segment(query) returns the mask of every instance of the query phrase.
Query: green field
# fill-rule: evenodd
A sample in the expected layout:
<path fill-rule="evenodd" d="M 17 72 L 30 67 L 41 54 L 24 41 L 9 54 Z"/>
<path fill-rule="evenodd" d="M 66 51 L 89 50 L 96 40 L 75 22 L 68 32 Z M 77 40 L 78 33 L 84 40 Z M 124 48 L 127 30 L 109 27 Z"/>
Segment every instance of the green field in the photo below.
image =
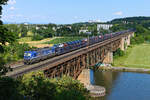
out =
<path fill-rule="evenodd" d="M 32 41 L 32 37 L 26 37 L 18 39 L 19 43 L 26 43 L 30 45 L 28 46 L 31 46 L 39 48 L 47 47 L 51 46 L 55 44 L 62 43 L 70 41 L 73 41 L 82 39 L 85 37 L 82 37 L 78 36 L 80 37 L 74 36 L 76 37 L 71 36 L 73 37 L 60 37 L 46 38 L 42 40 L 36 41 Z"/>
<path fill-rule="evenodd" d="M 120 67 L 129 67 L 144 68 L 150 68 L 150 44 L 142 44 L 140 45 L 136 45 L 132 47 L 130 47 L 125 51 L 126 53 L 126 55 L 122 57 L 115 58 L 114 61 L 114 62 L 113 66 Z"/>
<path fill-rule="evenodd" d="M 32 37 L 24 37 L 17 40 L 20 42 L 27 42 L 32 41 Z"/>
<path fill-rule="evenodd" d="M 60 38 L 57 38 L 52 40 L 48 42 L 44 42 L 47 44 L 53 44 L 64 43 L 65 42 L 79 40 L 84 38 L 82 37 L 64 37 Z"/>

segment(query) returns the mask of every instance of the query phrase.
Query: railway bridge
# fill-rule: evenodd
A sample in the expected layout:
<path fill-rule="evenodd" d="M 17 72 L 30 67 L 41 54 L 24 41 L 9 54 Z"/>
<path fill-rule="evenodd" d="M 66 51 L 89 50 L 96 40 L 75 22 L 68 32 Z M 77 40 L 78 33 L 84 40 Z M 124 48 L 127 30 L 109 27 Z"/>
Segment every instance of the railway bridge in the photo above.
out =
<path fill-rule="evenodd" d="M 73 77 L 76 79 L 82 71 L 84 69 L 90 67 L 88 66 L 93 66 L 98 63 L 100 62 L 107 63 L 111 64 L 113 61 L 113 52 L 117 50 L 119 47 L 121 50 L 125 50 L 130 43 L 130 39 L 134 36 L 134 31 L 130 31 L 123 34 L 117 36 L 110 39 L 105 40 L 101 42 L 91 45 L 88 46 L 71 52 L 49 59 L 40 63 L 35 64 L 27 66 L 26 67 L 24 70 L 8 73 L 7 76 L 10 76 L 15 77 L 31 71 L 40 70 L 44 71 L 45 75 L 52 78 L 57 77 L 64 75 L 68 75 Z"/>

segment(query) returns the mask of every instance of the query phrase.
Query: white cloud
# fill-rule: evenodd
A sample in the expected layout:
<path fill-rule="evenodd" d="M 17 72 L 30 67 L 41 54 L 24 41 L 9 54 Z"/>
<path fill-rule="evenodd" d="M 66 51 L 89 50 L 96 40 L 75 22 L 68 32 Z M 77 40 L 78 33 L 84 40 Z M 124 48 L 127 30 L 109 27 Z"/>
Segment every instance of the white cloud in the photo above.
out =
<path fill-rule="evenodd" d="M 9 0 L 8 3 L 9 5 L 13 5 L 16 4 L 16 0 Z"/>
<path fill-rule="evenodd" d="M 123 15 L 123 12 L 121 11 L 117 12 L 115 12 L 114 15 L 119 15 L 119 16 Z"/>
<path fill-rule="evenodd" d="M 19 14 L 14 15 L 17 17 L 23 17 L 23 15 Z"/>
<path fill-rule="evenodd" d="M 76 17 L 75 15 L 74 19 L 78 19 L 77 15 Z"/>
<path fill-rule="evenodd" d="M 2 18 L 6 20 L 9 19 L 7 20 L 12 20 L 16 18 L 24 18 L 24 16 L 20 14 L 10 14 L 8 15 L 3 15 Z"/>
<path fill-rule="evenodd" d="M 15 7 L 12 6 L 11 8 L 10 6 L 10 10 L 15 10 Z"/>
<path fill-rule="evenodd" d="M 83 20 L 84 18 L 83 17 L 75 16 L 74 15 L 74 19 L 77 20 Z"/>

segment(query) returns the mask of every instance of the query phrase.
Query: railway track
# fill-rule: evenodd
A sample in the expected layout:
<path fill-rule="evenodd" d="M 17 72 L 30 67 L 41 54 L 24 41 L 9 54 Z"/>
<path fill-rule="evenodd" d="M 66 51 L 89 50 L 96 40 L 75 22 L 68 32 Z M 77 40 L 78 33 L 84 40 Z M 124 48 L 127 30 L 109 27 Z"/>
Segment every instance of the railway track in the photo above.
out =
<path fill-rule="evenodd" d="M 5 75 L 8 76 L 13 77 L 17 77 L 32 71 L 43 70 L 50 68 L 63 63 L 64 62 L 69 60 L 70 59 L 80 56 L 80 55 L 85 53 L 85 54 L 89 51 L 96 48 L 97 47 L 99 47 L 107 44 L 118 39 L 121 39 L 119 38 L 125 35 L 121 35 L 116 37 L 115 37 L 111 39 L 105 40 L 101 42 L 91 45 L 87 47 L 81 48 L 77 50 L 71 52 L 58 56 L 54 57 L 50 59 L 48 59 L 44 61 L 31 65 L 23 65 L 15 67 L 12 72 L 9 72 Z"/>
<path fill-rule="evenodd" d="M 13 70 L 17 70 L 17 69 L 26 67 L 26 65 L 22 64 L 24 65 L 20 65 L 18 66 L 12 67 Z"/>

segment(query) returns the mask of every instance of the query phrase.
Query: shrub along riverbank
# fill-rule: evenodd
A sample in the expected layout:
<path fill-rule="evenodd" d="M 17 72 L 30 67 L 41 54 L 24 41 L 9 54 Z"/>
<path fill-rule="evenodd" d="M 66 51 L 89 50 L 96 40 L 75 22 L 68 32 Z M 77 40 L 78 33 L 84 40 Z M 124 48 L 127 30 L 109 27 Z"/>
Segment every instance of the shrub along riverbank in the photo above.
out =
<path fill-rule="evenodd" d="M 137 45 L 133 45 L 129 47 L 128 48 L 124 53 L 126 54 L 123 56 L 114 57 L 114 61 L 113 66 L 121 67 L 125 67 L 140 68 L 150 68 L 150 44 L 141 44 Z"/>

